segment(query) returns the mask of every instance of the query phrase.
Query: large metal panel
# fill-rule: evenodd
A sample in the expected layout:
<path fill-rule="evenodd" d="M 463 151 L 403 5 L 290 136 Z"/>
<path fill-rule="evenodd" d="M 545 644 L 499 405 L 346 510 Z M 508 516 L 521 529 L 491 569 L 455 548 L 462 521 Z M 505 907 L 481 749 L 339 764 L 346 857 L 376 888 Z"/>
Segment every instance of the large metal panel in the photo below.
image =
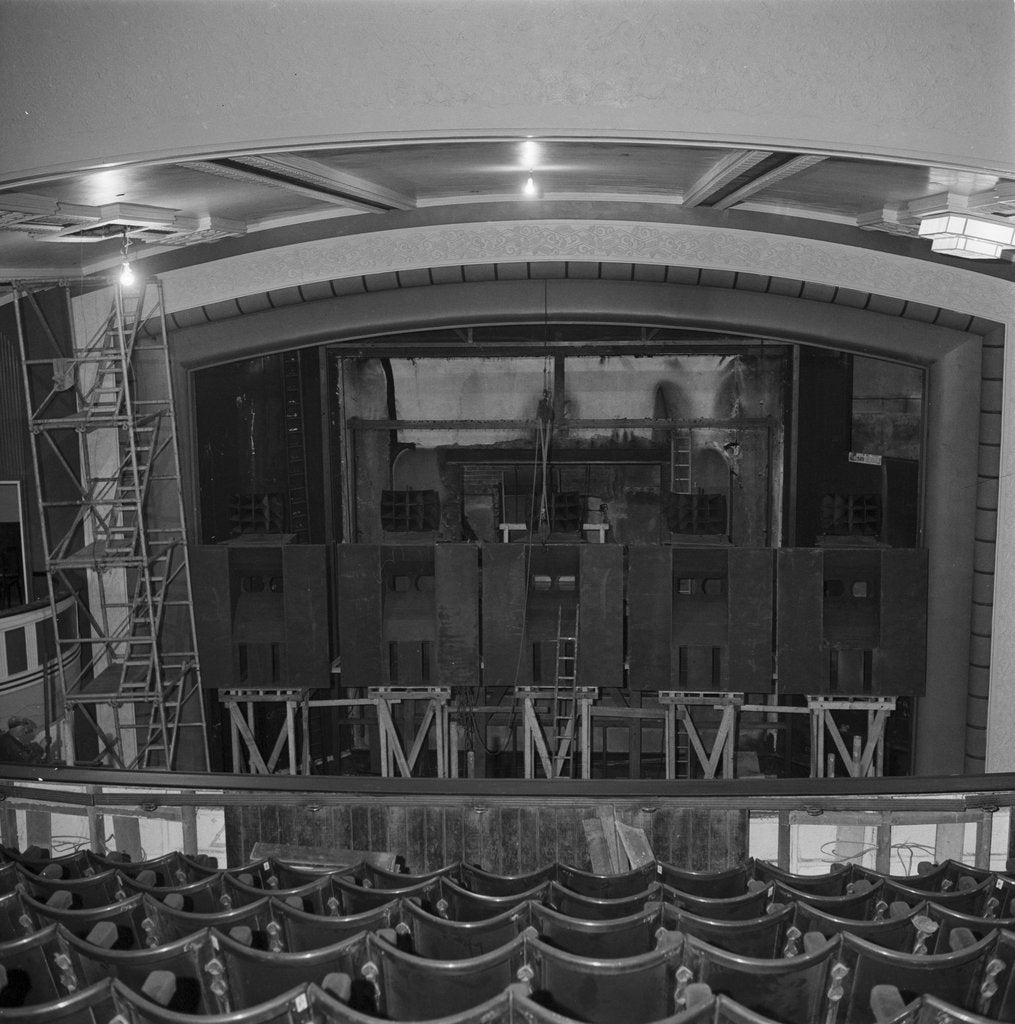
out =
<path fill-rule="evenodd" d="M 483 679 L 486 686 L 512 686 L 530 684 L 532 675 L 532 652 L 525 649 L 526 639 L 525 621 L 527 589 L 526 568 L 526 545 L 485 545 L 482 555 L 482 619 Z"/>
<path fill-rule="evenodd" d="M 305 796 L 281 793 L 278 800 L 225 807 L 227 856 L 230 864 L 246 863 L 256 843 L 296 844 L 320 848 L 352 850 L 388 849 L 399 853 L 415 873 L 435 870 L 461 860 L 480 864 L 487 870 L 498 874 L 530 872 L 560 862 L 591 870 L 583 822 L 597 817 L 612 825 L 613 820 L 645 830 L 657 860 L 714 871 L 742 863 L 747 857 L 749 811 L 740 808 L 684 806 L 678 800 L 653 797 L 651 809 L 641 802 L 618 802 L 617 797 L 574 799 L 557 798 L 554 802 L 520 800 L 517 795 L 485 794 L 481 808 L 458 791 L 455 781 L 449 779 L 447 800 L 424 796 L 415 799 L 379 793 L 351 797 L 349 803 L 324 806 L 319 814 L 309 815 L 296 803 Z"/>
<path fill-rule="evenodd" d="M 287 685 L 300 688 L 321 688 L 330 686 L 329 615 L 327 568 L 328 554 L 325 545 L 285 545 L 283 549 L 284 603 L 286 647 Z"/>
<path fill-rule="evenodd" d="M 882 552 L 881 585 L 881 643 L 873 657 L 873 691 L 878 694 L 921 695 L 925 692 L 928 572 L 928 551 L 921 549 L 887 549 Z"/>
<path fill-rule="evenodd" d="M 461 544 L 439 544 L 435 550 L 438 684 L 445 686 L 478 686 L 480 682 L 479 615 L 479 574 L 478 549 L 475 545 Z"/>
<path fill-rule="evenodd" d="M 819 548 L 780 549 L 777 554 L 777 688 L 779 693 L 822 693 L 827 687 L 827 665 L 822 643 L 823 572 L 823 553 Z"/>
<path fill-rule="evenodd" d="M 673 582 L 670 547 L 630 546 L 628 553 L 628 652 L 630 689 L 639 690 L 672 689 L 671 629 L 673 608 Z"/>
<path fill-rule="evenodd" d="M 229 688 L 235 686 L 234 651 L 231 632 L 232 606 L 230 591 L 229 549 L 216 545 L 191 545 L 188 554 L 202 684 L 205 688 Z"/>
<path fill-rule="evenodd" d="M 706 691 L 728 689 L 729 593 L 728 563 L 731 550 L 727 547 L 675 547 L 672 552 L 673 578 L 672 655 L 676 669 L 675 682 L 680 689 Z"/>
<path fill-rule="evenodd" d="M 577 663 L 578 683 L 582 686 L 615 687 L 623 685 L 623 548 L 618 545 L 597 544 L 581 547 L 579 577 L 580 597 L 579 637 Z"/>
<path fill-rule="evenodd" d="M 344 544 L 338 546 L 337 579 L 339 636 L 341 663 L 340 685 L 364 687 L 388 684 L 387 659 L 382 656 L 382 584 L 379 546 Z"/>
<path fill-rule="evenodd" d="M 769 693 L 773 687 L 772 628 L 773 596 L 773 551 L 765 548 L 737 548 L 731 552 L 729 563 L 729 600 L 728 685 L 732 691 L 755 693 Z"/>

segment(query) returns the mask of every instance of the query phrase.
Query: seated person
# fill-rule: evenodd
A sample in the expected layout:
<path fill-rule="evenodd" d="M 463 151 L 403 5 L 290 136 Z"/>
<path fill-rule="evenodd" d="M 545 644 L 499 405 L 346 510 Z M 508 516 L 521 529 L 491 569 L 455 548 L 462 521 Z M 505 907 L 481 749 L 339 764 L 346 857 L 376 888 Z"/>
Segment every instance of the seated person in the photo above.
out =
<path fill-rule="evenodd" d="M 33 739 L 38 730 L 35 723 L 31 719 L 13 716 L 8 721 L 8 731 L 0 735 L 0 761 L 29 764 L 45 761 L 45 750 Z"/>

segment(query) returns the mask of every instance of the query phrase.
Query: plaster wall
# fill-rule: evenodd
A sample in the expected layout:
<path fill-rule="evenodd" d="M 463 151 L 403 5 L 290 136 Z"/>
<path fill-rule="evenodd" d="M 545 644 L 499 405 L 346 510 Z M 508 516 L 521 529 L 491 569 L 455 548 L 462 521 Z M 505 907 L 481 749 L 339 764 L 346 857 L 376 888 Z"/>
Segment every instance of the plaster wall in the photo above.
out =
<path fill-rule="evenodd" d="M 1015 12 L 1008 0 L 779 0 L 645 0 L 499 1 L 449 0 L 238 0 L 228 3 L 168 0 L 6 0 L 0 12 L 0 183 L 29 183 L 73 168 L 354 140 L 540 135 L 678 140 L 873 155 L 1010 173 L 1015 167 L 1015 98 L 1009 79 L 1015 63 Z"/>

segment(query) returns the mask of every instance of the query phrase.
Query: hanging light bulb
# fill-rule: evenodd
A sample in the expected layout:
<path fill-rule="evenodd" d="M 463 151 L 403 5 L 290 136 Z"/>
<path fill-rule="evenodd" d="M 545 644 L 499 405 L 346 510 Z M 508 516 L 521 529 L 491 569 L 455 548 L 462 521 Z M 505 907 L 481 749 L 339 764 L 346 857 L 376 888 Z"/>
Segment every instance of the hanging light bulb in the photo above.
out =
<path fill-rule="evenodd" d="M 526 196 L 535 196 L 537 193 L 537 188 L 531 170 L 523 189 L 523 191 Z"/>
<path fill-rule="evenodd" d="M 135 279 L 128 257 L 128 250 L 130 242 L 125 228 L 122 237 L 121 252 L 122 262 L 119 280 L 120 286 L 129 287 L 134 283 Z"/>

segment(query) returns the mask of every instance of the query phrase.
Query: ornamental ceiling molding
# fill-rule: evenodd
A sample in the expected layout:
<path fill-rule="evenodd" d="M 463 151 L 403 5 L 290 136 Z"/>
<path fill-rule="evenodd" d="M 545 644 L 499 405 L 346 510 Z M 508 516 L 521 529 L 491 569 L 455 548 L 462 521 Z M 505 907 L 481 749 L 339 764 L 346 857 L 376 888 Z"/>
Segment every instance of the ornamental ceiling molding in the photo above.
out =
<path fill-rule="evenodd" d="M 551 261 L 636 263 L 679 266 L 775 276 L 852 289 L 948 309 L 1004 322 L 1011 320 L 1015 309 L 1015 284 L 966 270 L 831 242 L 729 228 L 611 220 L 550 220 L 542 221 L 504 221 L 422 226 L 342 236 L 268 249 L 172 271 L 163 277 L 168 313 L 288 287 L 355 276 L 461 265 Z"/>

